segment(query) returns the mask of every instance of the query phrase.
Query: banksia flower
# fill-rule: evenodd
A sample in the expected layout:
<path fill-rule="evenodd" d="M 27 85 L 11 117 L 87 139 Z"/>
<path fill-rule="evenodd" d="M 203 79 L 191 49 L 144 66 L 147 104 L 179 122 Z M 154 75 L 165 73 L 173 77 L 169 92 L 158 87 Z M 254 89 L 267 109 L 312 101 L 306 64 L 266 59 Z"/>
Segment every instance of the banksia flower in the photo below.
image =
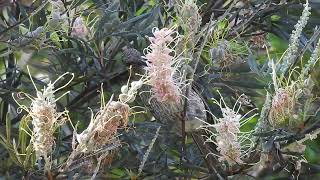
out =
<path fill-rule="evenodd" d="M 309 6 L 308 0 L 307 0 L 305 4 L 304 5 L 304 9 L 300 18 L 298 22 L 295 26 L 295 30 L 293 30 L 291 35 L 290 40 L 289 46 L 287 50 L 286 54 L 283 59 L 283 63 L 281 64 L 280 71 L 281 73 L 285 73 L 290 66 L 291 66 L 293 62 L 296 57 L 296 54 L 298 50 L 299 40 L 300 37 L 303 29 L 307 24 L 307 22 L 311 13 L 310 10 L 311 9 Z"/>
<path fill-rule="evenodd" d="M 152 86 L 151 91 L 155 94 L 152 96 L 160 102 L 177 103 L 180 101 L 180 89 L 176 81 L 173 76 L 175 72 L 175 67 L 173 67 L 175 63 L 174 59 L 175 57 L 171 55 L 173 52 L 173 50 L 169 48 L 168 44 L 174 41 L 173 35 L 175 32 L 171 29 L 164 28 L 160 30 L 154 27 L 153 32 L 154 37 L 149 37 L 149 41 L 151 42 L 150 46 L 146 50 L 145 57 L 144 57 L 147 61 L 147 65 L 146 69 L 149 80 L 149 84 Z"/>
<path fill-rule="evenodd" d="M 206 125 L 205 125 L 200 128 L 207 131 L 210 135 L 206 140 L 206 142 L 214 143 L 217 147 L 220 154 L 219 155 L 213 154 L 218 156 L 220 161 L 224 161 L 229 162 L 227 163 L 231 165 L 238 164 L 242 164 L 243 162 L 242 158 L 244 157 L 253 145 L 253 141 L 249 139 L 251 132 L 241 132 L 240 127 L 250 120 L 254 115 L 249 118 L 246 118 L 246 115 L 253 111 L 251 110 L 245 115 L 238 114 L 240 113 L 235 110 L 238 100 L 232 109 L 227 106 L 224 101 L 222 97 L 220 101 L 213 99 L 215 104 L 219 106 L 222 112 L 222 118 L 217 118 L 213 115 L 216 122 L 215 124 L 210 124 L 205 121 Z M 242 107 L 239 105 L 238 110 Z"/>
<path fill-rule="evenodd" d="M 67 112 L 57 112 L 56 103 L 57 99 L 55 97 L 54 93 L 59 90 L 63 88 L 71 82 L 73 78 L 73 73 L 71 80 L 65 85 L 57 89 L 56 90 L 54 86 L 56 82 L 64 76 L 71 73 L 66 73 L 61 76 L 53 83 L 49 82 L 50 83 L 39 92 L 36 88 L 37 94 L 36 98 L 32 98 L 32 97 L 26 94 L 26 96 L 30 98 L 32 102 L 30 108 L 28 108 L 24 105 L 20 105 L 20 107 L 28 112 L 32 119 L 32 123 L 33 127 L 31 141 L 33 145 L 37 159 L 43 158 L 45 161 L 45 170 L 50 169 L 51 163 L 51 154 L 53 150 L 54 146 L 54 133 L 57 127 L 61 126 L 65 122 L 65 118 L 61 116 Z"/>
<path fill-rule="evenodd" d="M 87 35 L 88 37 L 89 32 L 87 27 L 83 21 L 82 17 L 77 17 L 74 22 L 73 25 L 72 29 L 71 36 L 80 38 L 81 39 L 86 39 Z"/>

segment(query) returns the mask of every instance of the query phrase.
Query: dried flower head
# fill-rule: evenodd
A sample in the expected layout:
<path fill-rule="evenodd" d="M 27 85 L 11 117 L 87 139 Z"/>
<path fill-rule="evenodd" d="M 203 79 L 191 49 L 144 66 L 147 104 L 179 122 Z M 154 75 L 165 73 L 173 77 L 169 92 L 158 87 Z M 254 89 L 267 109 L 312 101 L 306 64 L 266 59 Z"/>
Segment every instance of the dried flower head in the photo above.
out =
<path fill-rule="evenodd" d="M 176 49 L 177 54 L 181 54 L 184 58 L 188 59 L 192 59 L 192 51 L 195 47 L 198 36 L 202 18 L 201 19 L 200 9 L 197 5 L 197 4 L 196 0 L 180 0 L 178 1 L 174 1 L 174 9 L 176 13 L 176 22 L 178 26 L 182 29 L 183 37 L 182 35 L 180 39 L 176 46 L 175 51 Z"/>
<path fill-rule="evenodd" d="M 96 153 L 103 150 L 100 154 L 96 154 L 98 157 L 98 164 L 103 160 L 110 154 L 112 150 L 120 146 L 117 139 L 117 135 L 118 129 L 126 127 L 131 113 L 130 108 L 126 103 L 118 101 L 112 101 L 112 97 L 107 104 L 104 104 L 104 100 L 102 95 L 102 103 L 103 105 L 100 109 L 96 114 L 92 116 L 91 120 L 88 126 L 82 133 L 78 134 L 77 135 L 75 131 L 73 142 L 77 142 L 77 146 L 73 145 L 73 151 L 69 157 L 66 166 L 60 170 L 64 171 L 68 170 L 71 165 L 76 157 L 81 154 L 85 154 Z M 93 178 L 98 171 L 101 166 L 97 165 L 93 176 Z M 106 148 L 107 145 L 110 145 L 110 147 Z"/>
<path fill-rule="evenodd" d="M 285 130 L 289 132 L 296 132 L 300 130 L 305 127 L 305 122 L 318 111 L 314 104 L 316 99 L 312 91 L 314 86 L 313 80 L 311 79 L 310 72 L 315 65 L 318 59 L 318 44 L 312 54 L 309 60 L 299 73 L 294 67 L 288 71 L 288 76 L 286 79 L 283 74 L 276 74 L 276 66 L 273 61 L 268 62 L 272 69 L 272 76 L 274 88 L 274 95 L 273 95 L 269 113 L 267 117 L 269 122 L 273 128 L 280 128 Z"/>
<path fill-rule="evenodd" d="M 176 68 L 174 66 L 176 62 L 174 61 L 175 57 L 172 54 L 173 50 L 169 48 L 169 44 L 175 40 L 172 34 L 177 33 L 171 29 L 164 28 L 160 30 L 154 27 L 153 32 L 154 37 L 149 37 L 149 41 L 151 42 L 150 46 L 145 50 L 145 57 L 144 57 L 147 61 L 147 65 L 146 69 L 149 79 L 148 83 L 152 86 L 151 91 L 155 94 L 152 96 L 160 102 L 177 103 L 180 101 L 180 89 L 177 82 L 174 78 L 174 73 L 176 72 Z"/>
<path fill-rule="evenodd" d="M 101 118 L 102 123 L 100 127 L 99 125 L 93 137 L 94 143 L 95 141 L 98 147 L 106 144 L 115 137 L 115 136 L 117 132 L 118 128 L 125 127 L 126 127 L 128 122 L 130 111 L 130 109 L 128 105 L 124 103 L 116 101 L 111 101 L 108 108 L 103 109 L 101 113 L 101 117 L 97 117 L 97 118 Z"/>
<path fill-rule="evenodd" d="M 67 111 L 61 112 L 57 112 L 56 107 L 56 101 L 64 95 L 68 93 L 68 92 L 64 94 L 60 97 L 56 99 L 54 93 L 68 85 L 73 79 L 74 75 L 70 73 L 65 73 L 58 78 L 54 83 L 49 82 L 49 84 L 40 91 L 36 87 L 33 81 L 32 82 L 36 90 L 37 95 L 34 99 L 31 96 L 24 93 L 32 102 L 29 109 L 27 107 L 18 103 L 22 109 L 26 110 L 32 118 L 32 122 L 33 128 L 31 141 L 36 154 L 37 159 L 43 158 L 45 161 L 45 170 L 50 169 L 51 163 L 50 157 L 54 147 L 54 133 L 57 127 L 61 126 L 67 120 L 63 116 Z M 71 74 L 72 76 L 71 80 L 63 86 L 57 89 L 56 90 L 54 86 L 56 82 L 67 74 Z M 32 78 L 30 74 L 31 81 Z"/>
<path fill-rule="evenodd" d="M 295 131 L 304 123 L 305 119 L 309 116 L 308 113 L 310 109 L 311 105 L 314 100 L 311 92 L 313 85 L 312 81 L 308 82 L 309 78 L 305 79 L 307 75 L 303 68 L 301 74 L 293 69 L 289 71 L 289 77 L 284 79 L 283 75 L 278 76 L 276 73 L 276 65 L 271 61 L 269 65 L 272 69 L 272 76 L 274 88 L 275 93 L 272 98 L 272 101 L 268 118 L 270 124 L 275 128 L 281 128 L 285 129 L 289 131 Z M 299 79 L 294 79 L 294 74 L 298 75 Z"/>
<path fill-rule="evenodd" d="M 249 40 L 251 47 L 258 49 L 263 49 L 267 46 L 269 46 L 269 44 L 266 37 L 266 34 L 261 34 L 257 35 L 251 36 Z"/>
<path fill-rule="evenodd" d="M 87 129 L 82 132 L 81 134 L 77 135 L 78 146 L 81 152 L 91 152 L 98 149 L 107 144 L 112 143 L 117 133 L 117 130 L 122 127 L 126 127 L 130 113 L 130 108 L 127 104 L 117 101 L 110 101 L 107 105 L 102 107 L 98 112 L 91 120 L 89 125 Z"/>
<path fill-rule="evenodd" d="M 249 151 L 253 144 L 252 140 L 249 138 L 252 131 L 246 132 L 242 132 L 239 128 L 253 118 L 256 114 L 248 118 L 246 116 L 254 110 L 254 109 L 250 111 L 244 115 L 238 114 L 241 107 L 241 103 L 237 108 L 238 100 L 237 101 L 232 109 L 228 107 L 221 96 L 220 101 L 213 99 L 215 104 L 216 104 L 220 107 L 222 114 L 222 118 L 217 118 L 213 115 L 212 115 L 216 121 L 215 124 L 210 124 L 205 121 L 205 125 L 200 128 L 207 131 L 210 135 L 206 140 L 206 142 L 214 143 L 217 147 L 220 155 L 212 154 L 218 156 L 220 161 L 226 161 L 230 165 L 243 163 L 242 159 Z"/>

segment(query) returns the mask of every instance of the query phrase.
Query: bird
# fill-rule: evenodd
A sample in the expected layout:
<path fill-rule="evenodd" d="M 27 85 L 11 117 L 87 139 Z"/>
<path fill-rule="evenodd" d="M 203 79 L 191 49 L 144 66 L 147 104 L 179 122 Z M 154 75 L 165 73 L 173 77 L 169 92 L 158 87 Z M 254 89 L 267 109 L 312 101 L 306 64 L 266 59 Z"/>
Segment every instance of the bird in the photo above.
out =
<path fill-rule="evenodd" d="M 175 106 L 169 106 L 164 102 L 160 102 L 153 98 L 150 92 L 151 86 L 147 85 L 143 85 L 140 91 L 140 98 L 143 104 L 151 113 L 155 119 L 159 121 L 168 128 L 168 131 L 174 132 L 177 136 L 182 137 L 185 131 L 187 134 L 192 136 L 194 142 L 203 156 L 209 170 L 215 178 L 224 179 L 221 177 L 225 176 L 219 164 L 217 158 L 213 156 L 207 156 L 209 153 L 216 152 L 216 150 L 205 143 L 205 140 L 203 136 L 207 133 L 199 128 L 208 119 L 210 119 L 207 114 L 207 109 L 203 99 L 199 93 L 194 86 L 190 89 L 188 97 L 188 102 L 186 107 L 184 107 L 184 103 L 179 104 Z M 129 47 L 123 47 L 123 55 L 124 55 L 123 59 L 126 65 L 131 66 L 134 72 L 137 72 L 137 74 L 144 74 L 145 70 L 144 69 L 147 65 L 141 54 L 137 49 Z M 185 127 L 182 126 L 184 123 Z M 183 111 L 187 111 L 184 113 Z"/>

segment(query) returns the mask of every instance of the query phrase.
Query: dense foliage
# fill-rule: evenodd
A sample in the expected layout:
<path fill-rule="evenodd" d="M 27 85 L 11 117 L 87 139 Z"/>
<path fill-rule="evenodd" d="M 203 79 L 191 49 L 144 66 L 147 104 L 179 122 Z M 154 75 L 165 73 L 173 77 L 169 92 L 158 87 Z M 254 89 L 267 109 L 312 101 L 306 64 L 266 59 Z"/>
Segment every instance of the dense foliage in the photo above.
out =
<path fill-rule="evenodd" d="M 1 0 L 0 5 L 0 71 L 0 179 L 130 179 L 217 179 L 320 178 L 320 145 L 317 136 L 320 132 L 319 111 L 320 106 L 319 95 L 320 83 L 319 79 L 320 31 L 317 27 L 320 23 L 320 2 L 315 0 L 224 0 L 29 0 Z"/>

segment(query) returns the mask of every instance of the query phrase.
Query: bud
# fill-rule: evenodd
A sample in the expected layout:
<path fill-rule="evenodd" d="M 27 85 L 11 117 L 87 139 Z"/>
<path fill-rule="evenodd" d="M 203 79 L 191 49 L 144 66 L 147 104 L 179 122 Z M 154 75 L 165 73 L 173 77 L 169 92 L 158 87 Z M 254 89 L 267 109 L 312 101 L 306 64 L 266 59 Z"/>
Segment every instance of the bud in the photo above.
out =
<path fill-rule="evenodd" d="M 73 25 L 72 29 L 71 36 L 80 38 L 81 39 L 85 40 L 88 35 L 88 29 L 83 21 L 84 20 L 80 17 L 77 17 L 74 22 Z"/>

